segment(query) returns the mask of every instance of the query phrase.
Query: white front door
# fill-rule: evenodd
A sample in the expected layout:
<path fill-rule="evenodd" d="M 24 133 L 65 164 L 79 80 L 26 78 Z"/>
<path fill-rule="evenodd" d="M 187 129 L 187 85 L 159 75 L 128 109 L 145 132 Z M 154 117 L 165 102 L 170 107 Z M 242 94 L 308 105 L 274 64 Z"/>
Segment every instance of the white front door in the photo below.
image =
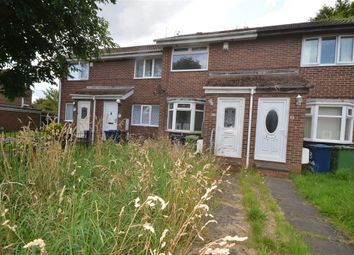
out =
<path fill-rule="evenodd" d="M 77 136 L 80 137 L 84 137 L 84 133 L 89 130 L 90 116 L 90 101 L 80 101 L 78 102 L 77 111 Z"/>
<path fill-rule="evenodd" d="M 109 130 L 117 130 L 118 116 L 118 104 L 115 102 L 110 101 L 108 102 L 104 102 L 103 113 L 103 132 Z"/>
<path fill-rule="evenodd" d="M 289 98 L 260 98 L 258 102 L 257 123 L 256 132 L 255 155 L 255 160 L 260 160 L 278 162 L 286 162 L 287 142 L 289 112 Z"/>
<path fill-rule="evenodd" d="M 217 156 L 232 157 L 236 157 L 240 158 L 242 149 L 243 126 L 244 112 L 244 106 L 245 102 L 243 98 L 218 98 L 217 113 L 216 127 L 215 148 L 215 153 Z"/>

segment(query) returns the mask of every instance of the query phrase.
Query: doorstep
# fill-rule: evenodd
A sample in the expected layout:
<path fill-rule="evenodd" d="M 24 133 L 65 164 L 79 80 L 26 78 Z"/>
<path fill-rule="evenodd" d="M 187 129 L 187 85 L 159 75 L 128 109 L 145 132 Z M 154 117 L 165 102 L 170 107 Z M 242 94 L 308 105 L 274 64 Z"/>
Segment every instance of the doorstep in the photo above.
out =
<path fill-rule="evenodd" d="M 289 174 L 289 169 L 286 165 L 269 162 L 268 162 L 259 161 L 255 162 L 256 169 L 260 171 L 263 174 L 268 176 L 281 177 L 287 178 Z"/>

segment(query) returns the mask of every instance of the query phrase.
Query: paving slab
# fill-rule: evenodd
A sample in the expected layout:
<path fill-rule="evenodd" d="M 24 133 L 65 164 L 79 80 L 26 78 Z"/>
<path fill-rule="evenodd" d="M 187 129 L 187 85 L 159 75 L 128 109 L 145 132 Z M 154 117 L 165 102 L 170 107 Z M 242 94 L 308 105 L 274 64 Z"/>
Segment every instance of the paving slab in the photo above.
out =
<path fill-rule="evenodd" d="M 276 199 L 286 218 L 294 227 L 304 234 L 304 239 L 309 246 L 313 254 L 324 255 L 333 255 L 337 254 L 346 255 L 354 255 L 354 244 L 347 244 L 347 238 L 323 217 L 319 212 L 317 208 L 307 201 L 305 199 L 297 190 L 291 180 L 287 179 L 266 176 L 265 181 L 275 199 Z"/>

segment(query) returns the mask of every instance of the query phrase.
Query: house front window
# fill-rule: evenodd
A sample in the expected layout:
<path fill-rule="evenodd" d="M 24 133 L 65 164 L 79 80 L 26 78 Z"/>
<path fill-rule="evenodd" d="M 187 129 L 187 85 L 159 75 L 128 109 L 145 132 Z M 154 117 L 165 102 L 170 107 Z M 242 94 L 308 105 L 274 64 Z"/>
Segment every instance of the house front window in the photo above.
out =
<path fill-rule="evenodd" d="M 310 141 L 332 143 L 338 143 L 343 144 L 348 143 L 352 143 L 353 125 L 353 109 L 354 105 L 350 103 L 344 105 L 340 103 L 332 102 L 318 102 L 314 103 L 309 103 L 306 108 L 305 117 L 305 131 L 304 136 L 306 141 Z"/>
<path fill-rule="evenodd" d="M 135 78 L 137 79 L 150 78 L 161 78 L 162 68 L 162 59 L 160 58 L 154 58 L 150 59 L 137 59 L 135 63 Z"/>
<path fill-rule="evenodd" d="M 203 124 L 204 116 L 204 102 L 200 101 L 190 101 L 179 100 L 175 101 L 170 101 L 168 104 L 168 131 L 174 132 L 187 133 L 201 133 Z"/>
<path fill-rule="evenodd" d="M 74 104 L 72 103 L 67 103 L 65 109 L 65 121 L 68 122 L 72 122 L 73 120 L 73 112 Z"/>
<path fill-rule="evenodd" d="M 71 63 L 73 64 L 69 64 L 69 73 L 67 79 L 70 80 L 88 80 L 89 76 L 89 64 L 87 63 Z"/>
<path fill-rule="evenodd" d="M 302 66 L 318 66 L 333 65 L 350 64 L 354 64 L 354 36 L 351 35 L 341 36 L 331 36 L 321 37 L 307 38 L 303 40 L 302 51 Z"/>
<path fill-rule="evenodd" d="M 133 105 L 132 108 L 132 125 L 139 126 L 147 126 L 158 127 L 159 123 L 159 109 L 160 109 L 159 105 Z"/>
<path fill-rule="evenodd" d="M 207 70 L 208 68 L 208 47 L 191 47 L 189 48 L 177 48 L 173 49 L 172 58 L 172 65 L 171 70 L 174 71 L 190 71 Z"/>

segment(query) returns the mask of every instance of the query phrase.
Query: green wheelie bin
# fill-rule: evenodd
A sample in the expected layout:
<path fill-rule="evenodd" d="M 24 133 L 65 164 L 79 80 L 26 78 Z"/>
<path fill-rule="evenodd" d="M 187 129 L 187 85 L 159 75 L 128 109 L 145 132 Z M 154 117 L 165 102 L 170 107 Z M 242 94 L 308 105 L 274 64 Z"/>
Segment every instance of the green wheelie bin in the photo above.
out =
<path fill-rule="evenodd" d="M 336 171 L 340 169 L 345 170 L 353 170 L 354 172 L 354 147 L 346 146 L 336 146 L 332 147 L 332 171 Z"/>

